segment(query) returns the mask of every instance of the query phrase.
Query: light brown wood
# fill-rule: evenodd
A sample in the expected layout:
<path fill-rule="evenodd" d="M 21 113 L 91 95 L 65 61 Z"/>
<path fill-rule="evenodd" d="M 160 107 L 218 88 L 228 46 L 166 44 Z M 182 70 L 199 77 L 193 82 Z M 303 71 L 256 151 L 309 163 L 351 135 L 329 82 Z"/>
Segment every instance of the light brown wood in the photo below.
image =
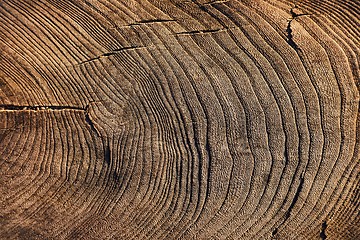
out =
<path fill-rule="evenodd" d="M 358 0 L 306 0 L 302 1 L 272 0 L 185 1 L 179 0 L 1 0 L 0 6 L 0 239 L 277 239 L 360 239 L 359 194 L 359 77 L 360 5 Z"/>

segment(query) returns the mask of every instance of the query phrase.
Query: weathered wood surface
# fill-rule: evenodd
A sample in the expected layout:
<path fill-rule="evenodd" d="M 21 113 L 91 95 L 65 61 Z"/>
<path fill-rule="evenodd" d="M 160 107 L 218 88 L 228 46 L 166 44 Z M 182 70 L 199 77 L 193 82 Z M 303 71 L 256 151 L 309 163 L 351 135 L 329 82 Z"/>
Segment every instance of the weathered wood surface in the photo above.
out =
<path fill-rule="evenodd" d="M 272 0 L 187 1 L 182 0 L 1 0 L 0 5 L 0 161 L 1 166 L 0 211 L 0 239 L 360 239 L 359 202 L 359 40 L 359 0 L 306 0 L 302 1 Z"/>

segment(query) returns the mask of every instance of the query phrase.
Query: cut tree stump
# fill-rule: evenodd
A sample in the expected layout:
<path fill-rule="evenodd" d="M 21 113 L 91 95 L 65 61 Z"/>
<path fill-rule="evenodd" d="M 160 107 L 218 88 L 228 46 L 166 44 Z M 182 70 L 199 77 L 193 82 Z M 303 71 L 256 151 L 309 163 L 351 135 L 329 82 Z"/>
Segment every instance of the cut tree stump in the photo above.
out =
<path fill-rule="evenodd" d="M 360 33 L 360 0 L 230 0 L 226 1 L 184 0 L 1 0 L 0 8 L 0 239 L 209 239 L 316 239 L 353 240 L 360 239 L 359 83 Z"/>

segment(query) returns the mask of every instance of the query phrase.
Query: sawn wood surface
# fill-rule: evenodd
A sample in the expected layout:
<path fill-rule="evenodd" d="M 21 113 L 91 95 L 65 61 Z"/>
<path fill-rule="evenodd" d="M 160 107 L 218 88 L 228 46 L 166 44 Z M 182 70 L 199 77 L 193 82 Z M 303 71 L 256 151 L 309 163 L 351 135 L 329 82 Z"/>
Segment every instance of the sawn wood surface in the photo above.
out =
<path fill-rule="evenodd" d="M 245 240 L 280 239 L 311 239 L 360 240 L 360 205 L 359 116 L 360 0 L 226 0 L 0 0 L 0 239 L 94 239 L 149 240 L 236 239 Z"/>

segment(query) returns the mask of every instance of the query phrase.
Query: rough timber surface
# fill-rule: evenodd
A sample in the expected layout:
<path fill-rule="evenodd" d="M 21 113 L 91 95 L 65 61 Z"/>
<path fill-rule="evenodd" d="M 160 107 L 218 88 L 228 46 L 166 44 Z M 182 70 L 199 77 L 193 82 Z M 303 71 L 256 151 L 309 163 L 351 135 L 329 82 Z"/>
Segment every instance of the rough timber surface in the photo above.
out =
<path fill-rule="evenodd" d="M 360 239 L 359 83 L 360 33 L 360 0 L 230 0 L 224 1 L 188 0 L 0 0 L 0 239 L 234 239 L 318 239 L 351 240 Z"/>

